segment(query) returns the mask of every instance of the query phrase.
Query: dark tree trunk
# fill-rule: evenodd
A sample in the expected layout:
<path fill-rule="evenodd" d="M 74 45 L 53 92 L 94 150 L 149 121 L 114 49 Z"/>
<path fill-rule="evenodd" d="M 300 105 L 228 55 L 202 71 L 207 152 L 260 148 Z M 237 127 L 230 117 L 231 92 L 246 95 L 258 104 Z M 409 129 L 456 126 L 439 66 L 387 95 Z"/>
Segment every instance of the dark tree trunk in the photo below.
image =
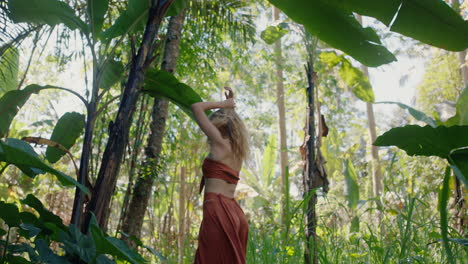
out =
<path fill-rule="evenodd" d="M 128 138 L 131 122 L 144 78 L 146 70 L 153 59 L 152 54 L 155 39 L 158 33 L 161 22 L 167 9 L 174 0 L 152 0 L 152 4 L 149 10 L 148 21 L 145 28 L 141 45 L 137 54 L 136 58 L 133 58 L 129 75 L 114 123 L 110 125 L 109 138 L 105 150 L 95 186 L 93 190 L 91 199 L 86 209 L 87 213 L 82 227 L 83 231 L 87 232 L 92 213 L 94 213 L 101 228 L 106 229 L 109 215 L 111 198 L 114 192 L 121 161 L 126 146 L 128 142 Z"/>
<path fill-rule="evenodd" d="M 152 112 L 152 121 L 150 125 L 151 132 L 145 150 L 146 157 L 144 163 L 137 179 L 129 207 L 128 211 L 125 215 L 122 226 L 122 231 L 128 235 L 140 238 L 144 218 L 149 200 L 151 196 L 154 180 L 157 175 L 156 167 L 159 162 L 159 156 L 161 152 L 164 133 L 166 125 L 166 121 L 168 113 L 168 101 L 164 99 L 155 99 Z M 179 53 L 179 49 L 180 37 L 185 16 L 185 12 L 181 12 L 180 14 L 171 18 L 168 26 L 166 43 L 163 58 L 162 69 L 172 73 L 175 71 L 176 63 Z M 134 248 L 135 245 L 132 240 L 126 239 L 126 236 L 121 238 Z"/>
<path fill-rule="evenodd" d="M 316 228 L 317 224 L 316 209 L 315 207 L 317 200 L 316 190 L 318 181 L 316 173 L 317 169 L 315 165 L 315 123 L 314 112 L 315 108 L 314 99 L 314 73 L 313 62 L 309 62 L 306 68 L 306 70 L 308 81 L 307 95 L 308 105 L 308 111 L 306 129 L 305 163 L 304 180 L 305 195 L 311 195 L 307 205 L 306 218 L 307 223 L 306 230 L 306 246 L 304 256 L 305 264 L 315 263 L 314 264 L 318 263 L 316 241 L 317 243 Z"/>

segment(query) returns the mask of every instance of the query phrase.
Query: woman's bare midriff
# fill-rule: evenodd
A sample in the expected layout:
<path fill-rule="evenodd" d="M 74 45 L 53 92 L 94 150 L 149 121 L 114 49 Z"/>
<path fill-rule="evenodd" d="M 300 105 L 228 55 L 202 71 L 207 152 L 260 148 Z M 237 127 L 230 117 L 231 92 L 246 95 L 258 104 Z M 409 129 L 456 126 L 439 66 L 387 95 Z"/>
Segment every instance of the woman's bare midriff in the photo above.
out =
<path fill-rule="evenodd" d="M 213 178 L 205 178 L 205 192 L 211 192 L 220 193 L 228 197 L 233 198 L 234 196 L 235 191 L 236 187 L 236 184 L 231 184 L 221 179 Z"/>

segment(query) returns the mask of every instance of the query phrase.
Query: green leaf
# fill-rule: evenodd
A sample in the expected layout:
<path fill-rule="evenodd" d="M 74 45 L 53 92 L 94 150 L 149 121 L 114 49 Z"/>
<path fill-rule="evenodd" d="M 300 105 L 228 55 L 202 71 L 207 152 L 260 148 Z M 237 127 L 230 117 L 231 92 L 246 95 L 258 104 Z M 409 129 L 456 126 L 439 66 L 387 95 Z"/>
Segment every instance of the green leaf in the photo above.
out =
<path fill-rule="evenodd" d="M 203 100 L 201 98 L 192 88 L 185 84 L 180 82 L 174 75 L 166 71 L 153 69 L 151 69 L 146 72 L 144 83 L 145 82 L 143 91 L 151 96 L 156 97 L 164 97 L 171 101 L 177 105 L 188 115 L 193 118 L 193 115 L 191 109 L 191 105 L 197 102 L 201 102 Z"/>
<path fill-rule="evenodd" d="M 468 125 L 468 85 L 467 85 L 462 92 L 459 97 L 456 104 L 456 112 L 459 117 L 459 125 Z"/>
<path fill-rule="evenodd" d="M 0 138 L 5 137 L 7 133 L 11 123 L 13 119 L 16 115 L 21 107 L 26 103 L 32 93 L 37 93 L 41 90 L 46 88 L 53 87 L 49 85 L 41 86 L 34 84 L 28 86 L 21 90 L 15 90 L 9 91 L 3 95 L 0 99 Z"/>
<path fill-rule="evenodd" d="M 278 40 L 284 36 L 289 31 L 287 30 L 288 26 L 287 23 L 281 23 L 275 26 L 271 25 L 267 27 L 264 31 L 261 32 L 261 37 L 266 43 L 270 45 L 275 43 Z"/>
<path fill-rule="evenodd" d="M 5 141 L 6 144 L 13 147 L 18 148 L 26 152 L 31 155 L 36 157 L 39 158 L 37 154 L 31 146 L 25 142 L 21 140 L 12 138 L 7 138 Z M 29 177 L 33 178 L 37 175 L 46 173 L 42 170 L 37 168 L 21 165 L 17 165 L 18 168 Z"/>
<path fill-rule="evenodd" d="M 27 231 L 28 237 L 31 238 L 35 236 L 41 232 L 41 229 L 31 224 L 28 223 L 24 223 L 20 225 L 21 229 Z"/>
<path fill-rule="evenodd" d="M 378 137 L 374 143 L 375 146 L 396 146 L 405 151 L 408 155 L 435 156 L 441 157 L 447 159 L 450 152 L 454 149 L 468 146 L 468 126 L 450 126 L 452 127 L 439 126 L 435 128 L 428 126 L 406 125 L 408 126 L 394 128 L 386 132 L 382 135 Z"/>
<path fill-rule="evenodd" d="M 171 5 L 168 10 L 166 14 L 166 16 L 175 16 L 179 14 L 187 5 L 189 1 L 190 0 L 175 0 Z"/>
<path fill-rule="evenodd" d="M 376 1 L 374 0 L 327 0 L 332 4 L 338 7 L 367 16 L 374 17 L 390 27 L 390 30 L 394 31 L 428 44 L 444 49 L 454 51 L 462 51 L 468 47 L 468 21 L 463 20 L 463 18 L 444 1 L 438 0 L 413 0 L 409 1 L 395 0 Z"/>
<path fill-rule="evenodd" d="M 449 163 L 455 174 L 465 185 L 466 188 L 468 188 L 468 147 L 463 147 L 457 149 L 451 150 L 448 156 Z"/>
<path fill-rule="evenodd" d="M 99 87 L 101 88 L 108 89 L 120 80 L 122 79 L 125 68 L 122 62 L 114 60 L 110 60 L 103 66 L 102 73 L 102 74 Z"/>
<path fill-rule="evenodd" d="M 107 254 L 118 258 L 124 260 L 128 261 L 133 264 L 146 263 L 145 259 L 144 259 L 136 252 L 132 250 L 122 241 L 114 237 L 110 237 L 103 232 L 100 228 L 93 213 L 92 213 L 90 223 L 90 232 L 95 242 L 96 246 L 96 254 Z"/>
<path fill-rule="evenodd" d="M 7 254 L 6 257 L 6 263 L 13 264 L 29 264 L 32 262 L 22 257 L 9 254 Z"/>
<path fill-rule="evenodd" d="M 424 113 L 409 106 L 405 104 L 397 102 L 385 101 L 381 102 L 376 102 L 376 104 L 395 104 L 399 106 L 399 107 L 408 111 L 416 120 L 423 122 L 435 128 L 436 126 L 436 121 L 428 116 Z"/>
<path fill-rule="evenodd" d="M 353 66 L 350 61 L 346 59 L 343 55 L 339 56 L 334 52 L 324 52 L 319 55 L 319 58 L 323 64 L 327 65 L 328 68 L 338 67 L 338 73 L 340 77 L 358 98 L 366 102 L 374 102 L 374 94 L 370 82 L 361 70 Z"/>
<path fill-rule="evenodd" d="M 0 160 L 17 166 L 26 166 L 36 168 L 46 172 L 48 172 L 56 176 L 61 183 L 66 186 L 76 186 L 80 188 L 84 193 L 89 194 L 89 192 L 87 188 L 79 183 L 74 179 L 67 175 L 59 171 L 58 171 L 42 162 L 36 155 L 32 155 L 24 150 L 20 147 L 15 146 L 11 146 L 1 141 L 0 142 Z"/>
<path fill-rule="evenodd" d="M 264 150 L 262 162 L 262 184 L 264 188 L 269 188 L 271 184 L 275 171 L 275 166 L 277 154 L 276 150 L 277 146 L 276 136 L 275 134 L 271 134 L 267 144 Z"/>
<path fill-rule="evenodd" d="M 395 56 L 381 44 L 375 32 L 370 28 L 363 28 L 355 18 L 351 12 L 330 4 L 328 0 L 268 0 L 274 5 L 280 9 L 293 20 L 299 24 L 303 24 L 307 31 L 311 34 L 335 48 L 343 51 L 362 63 L 370 67 L 376 67 L 396 60 Z"/>
<path fill-rule="evenodd" d="M 55 26 L 62 23 L 72 30 L 79 29 L 86 33 L 87 31 L 87 26 L 80 18 L 76 16 L 74 10 L 64 2 L 56 0 L 8 0 L 8 9 L 10 12 L 9 16 L 15 23 L 19 23 L 23 22 L 37 24 L 46 24 L 50 26 Z"/>
<path fill-rule="evenodd" d="M 101 38 L 108 40 L 123 35 L 136 29 L 143 28 L 146 22 L 146 19 L 150 5 L 149 6 L 150 1 L 146 0 L 129 0 L 128 2 L 127 9 L 120 13 L 120 15 L 113 24 L 113 25 L 101 34 Z"/>
<path fill-rule="evenodd" d="M 44 207 L 40 200 L 35 197 L 34 195 L 30 194 L 28 194 L 26 198 L 22 200 L 21 199 L 21 203 L 27 205 L 36 210 L 39 214 L 39 220 L 44 223 L 45 222 L 52 223 L 58 227 L 62 229 L 66 229 L 60 217 L 54 214 L 48 210 L 44 208 Z"/>
<path fill-rule="evenodd" d="M 355 210 L 357 207 L 359 200 L 359 187 L 357 183 L 357 175 L 351 160 L 347 159 L 344 161 L 344 165 L 345 171 L 344 170 L 345 182 L 345 195 L 348 202 L 348 206 L 352 209 Z"/>
<path fill-rule="evenodd" d="M 67 112 L 59 119 L 52 133 L 50 140 L 60 144 L 68 150 L 73 146 L 78 138 L 82 133 L 84 129 L 85 123 L 85 115 L 75 112 Z M 46 150 L 46 158 L 50 163 L 54 163 L 58 161 L 66 153 L 59 149 L 54 147 L 48 146 Z"/>
<path fill-rule="evenodd" d="M 19 227 L 21 223 L 20 218 L 18 207 L 14 204 L 10 203 L 6 203 L 2 201 L 0 201 L 0 218 L 4 220 L 7 225 L 11 228 L 12 227 Z"/>
<path fill-rule="evenodd" d="M 18 80 L 19 58 L 19 53 L 17 47 L 7 47 L 0 58 L 0 96 L 7 92 L 13 90 L 17 89 L 18 85 Z"/>
<path fill-rule="evenodd" d="M 96 39 L 99 35 L 102 29 L 102 26 L 104 21 L 104 17 L 106 13 L 108 8 L 109 0 L 87 0 L 87 14 L 89 18 L 90 22 L 89 27 L 89 31 L 93 33 L 93 37 Z"/>
<path fill-rule="evenodd" d="M 65 258 L 57 255 L 49 248 L 49 246 L 46 241 L 45 241 L 41 239 L 36 239 L 35 242 L 35 249 L 37 250 L 39 257 L 40 263 L 55 264 L 71 264 Z"/>

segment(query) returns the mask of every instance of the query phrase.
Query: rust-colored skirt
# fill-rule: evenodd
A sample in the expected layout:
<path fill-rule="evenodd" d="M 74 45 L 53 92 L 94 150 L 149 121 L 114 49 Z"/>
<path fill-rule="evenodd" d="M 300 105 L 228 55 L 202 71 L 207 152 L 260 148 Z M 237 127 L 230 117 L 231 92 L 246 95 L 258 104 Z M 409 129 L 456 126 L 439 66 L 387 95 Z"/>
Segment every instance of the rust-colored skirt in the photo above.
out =
<path fill-rule="evenodd" d="M 246 264 L 246 254 L 248 234 L 248 223 L 243 211 L 234 198 L 230 198 L 220 193 L 208 192 L 204 194 L 203 213 L 203 219 L 200 228 L 198 240 L 198 247 L 195 257 L 195 264 Z"/>

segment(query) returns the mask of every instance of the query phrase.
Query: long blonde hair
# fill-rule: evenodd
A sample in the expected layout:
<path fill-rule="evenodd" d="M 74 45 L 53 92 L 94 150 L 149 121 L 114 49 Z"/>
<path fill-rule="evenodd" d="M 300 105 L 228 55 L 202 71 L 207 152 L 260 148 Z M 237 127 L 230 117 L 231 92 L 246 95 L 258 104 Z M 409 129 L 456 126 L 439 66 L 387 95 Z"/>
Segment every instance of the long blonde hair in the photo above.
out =
<path fill-rule="evenodd" d="M 234 109 L 228 108 L 222 108 L 214 112 L 209 115 L 210 120 L 218 129 L 220 131 L 223 138 L 228 138 L 230 142 L 233 153 L 237 157 L 242 161 L 246 159 L 249 151 L 248 134 L 247 130 L 242 120 L 239 116 Z"/>

